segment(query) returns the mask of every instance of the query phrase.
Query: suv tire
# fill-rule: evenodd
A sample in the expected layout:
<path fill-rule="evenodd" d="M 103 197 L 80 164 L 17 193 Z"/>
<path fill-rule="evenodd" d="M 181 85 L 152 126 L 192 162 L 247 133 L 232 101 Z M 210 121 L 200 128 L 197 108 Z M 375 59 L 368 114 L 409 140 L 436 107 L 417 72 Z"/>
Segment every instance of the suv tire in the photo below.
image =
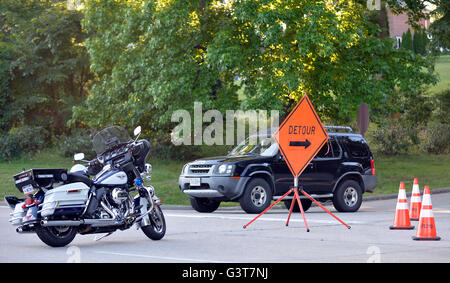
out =
<path fill-rule="evenodd" d="M 215 211 L 220 205 L 220 201 L 218 201 L 206 198 L 199 198 L 191 197 L 190 200 L 191 205 L 197 212 L 206 213 L 210 213 Z"/>
<path fill-rule="evenodd" d="M 268 208 L 271 202 L 272 198 L 272 191 L 270 185 L 264 179 L 260 178 L 252 178 L 247 184 L 245 188 L 244 192 L 240 199 L 240 205 L 243 210 L 248 213 L 254 214 L 263 212 L 267 208 Z"/>
<path fill-rule="evenodd" d="M 304 212 L 305 212 L 311 207 L 312 203 L 313 202 L 309 199 L 300 199 L 302 206 Z M 282 202 L 284 202 L 285 208 L 289 210 L 290 209 L 292 200 L 286 200 Z M 296 200 L 293 208 L 293 212 L 300 212 L 300 208 Z"/>
<path fill-rule="evenodd" d="M 344 180 L 338 187 L 333 194 L 333 204 L 336 210 L 340 212 L 356 212 L 360 208 L 362 201 L 362 191 L 361 187 L 357 181 L 351 180 Z"/>

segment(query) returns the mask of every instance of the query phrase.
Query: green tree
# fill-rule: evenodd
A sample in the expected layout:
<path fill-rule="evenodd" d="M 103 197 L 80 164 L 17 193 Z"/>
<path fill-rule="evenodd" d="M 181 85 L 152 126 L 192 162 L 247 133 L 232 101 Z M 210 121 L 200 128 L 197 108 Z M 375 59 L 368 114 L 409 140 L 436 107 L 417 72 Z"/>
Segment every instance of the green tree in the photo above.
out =
<path fill-rule="evenodd" d="M 0 131 L 5 131 L 9 129 L 12 116 L 12 112 L 8 106 L 10 102 L 9 83 L 10 85 L 10 71 L 11 53 L 4 44 L 0 44 Z"/>
<path fill-rule="evenodd" d="M 246 98 L 244 107 L 254 109 L 278 109 L 287 114 L 306 91 L 322 118 L 343 122 L 347 121 L 356 113 L 359 103 L 366 102 L 373 110 L 373 118 L 399 109 L 395 102 L 402 93 L 415 92 L 424 84 L 433 83 L 435 78 L 429 67 L 432 63 L 429 59 L 404 50 L 396 50 L 392 39 L 379 37 L 380 26 L 370 22 L 365 1 L 321 1 L 317 0 L 289 1 L 236 1 L 222 2 L 202 0 L 192 1 L 112 1 L 88 0 L 86 4 L 83 26 L 90 35 L 86 42 L 96 79 L 85 105 L 75 108 L 73 121 L 82 121 L 92 126 L 100 126 L 110 123 L 129 125 L 142 124 L 169 132 L 171 114 L 176 108 L 192 111 L 193 101 L 204 102 L 204 109 L 233 109 L 236 105 L 236 91 L 241 85 Z M 240 85 L 235 82 L 234 77 L 240 77 Z"/>
<path fill-rule="evenodd" d="M 414 51 L 412 35 L 410 29 L 407 30 L 407 31 L 402 34 L 402 39 L 401 48 L 405 49 L 406 50 Z"/>
<path fill-rule="evenodd" d="M 413 44 L 414 50 L 416 54 L 425 55 L 426 55 L 427 50 L 428 40 L 425 30 L 417 30 L 414 34 L 413 40 Z"/>
<path fill-rule="evenodd" d="M 10 0 L 0 0 L 1 13 L 4 18 L 3 29 L 8 30 L 7 35 L 0 39 L 2 45 L 8 46 L 10 51 L 9 72 L 10 78 L 8 88 L 8 109 L 13 113 L 10 126 L 28 125 L 33 126 L 42 126 L 52 134 L 60 134 L 67 131 L 66 122 L 72 117 L 72 106 L 81 102 L 88 95 L 87 84 L 91 78 L 89 68 L 89 58 L 83 43 L 86 36 L 82 31 L 80 22 L 83 15 L 78 11 L 67 11 L 66 1 Z"/>
<path fill-rule="evenodd" d="M 83 106 L 75 107 L 74 121 L 83 121 L 93 127 L 100 127 L 107 124 L 116 123 L 131 127 L 140 123 L 144 128 L 169 133 L 171 115 L 174 110 L 181 109 L 192 111 L 195 101 L 203 102 L 203 109 L 235 109 L 237 105 L 237 91 L 239 87 L 235 82 L 233 74 L 215 66 L 207 56 L 209 46 L 220 31 L 222 25 L 230 21 L 230 11 L 220 6 L 214 8 L 213 1 L 144 1 L 86 1 L 84 27 L 90 35 L 86 42 L 92 61 L 91 68 L 96 76 L 96 82 L 92 88 L 92 94 Z"/>

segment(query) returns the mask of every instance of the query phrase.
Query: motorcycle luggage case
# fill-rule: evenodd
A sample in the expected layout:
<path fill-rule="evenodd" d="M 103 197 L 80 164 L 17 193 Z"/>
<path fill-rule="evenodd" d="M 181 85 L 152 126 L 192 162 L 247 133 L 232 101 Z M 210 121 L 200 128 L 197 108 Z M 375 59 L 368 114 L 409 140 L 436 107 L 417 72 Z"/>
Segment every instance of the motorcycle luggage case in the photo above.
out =
<path fill-rule="evenodd" d="M 19 191 L 23 193 L 23 188 L 26 186 L 31 184 L 35 188 L 48 188 L 52 186 L 56 183 L 63 182 L 67 179 L 67 169 L 61 168 L 56 169 L 32 169 L 22 172 L 18 174 L 14 175 L 14 179 L 15 185 L 19 190 Z"/>
<path fill-rule="evenodd" d="M 42 217 L 46 217 L 54 215 L 79 215 L 85 210 L 86 204 L 88 200 L 88 193 L 90 189 L 87 185 L 81 182 L 72 183 L 60 186 L 46 192 L 42 208 L 40 211 Z"/>

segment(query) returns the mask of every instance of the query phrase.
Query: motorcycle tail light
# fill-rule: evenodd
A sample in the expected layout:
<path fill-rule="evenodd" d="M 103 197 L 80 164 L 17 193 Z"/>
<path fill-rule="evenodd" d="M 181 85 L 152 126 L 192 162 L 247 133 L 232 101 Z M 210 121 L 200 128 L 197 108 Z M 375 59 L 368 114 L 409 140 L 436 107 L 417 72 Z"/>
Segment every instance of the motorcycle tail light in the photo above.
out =
<path fill-rule="evenodd" d="M 33 202 L 32 198 L 30 197 L 29 197 L 25 199 L 25 205 L 27 205 L 27 206 L 32 204 Z"/>
<path fill-rule="evenodd" d="M 371 174 L 374 175 L 375 175 L 375 166 L 373 158 L 371 161 Z"/>

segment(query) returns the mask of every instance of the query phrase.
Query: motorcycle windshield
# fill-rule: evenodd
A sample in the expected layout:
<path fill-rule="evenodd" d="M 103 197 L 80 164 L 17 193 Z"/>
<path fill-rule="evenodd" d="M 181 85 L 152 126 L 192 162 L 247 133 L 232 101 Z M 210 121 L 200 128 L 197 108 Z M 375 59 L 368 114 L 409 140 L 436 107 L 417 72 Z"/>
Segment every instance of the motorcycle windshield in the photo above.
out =
<path fill-rule="evenodd" d="M 119 144 L 129 142 L 131 139 L 128 132 L 123 128 L 119 126 L 112 126 L 104 129 L 98 132 L 93 138 L 93 149 L 98 155 L 106 151 Z"/>

